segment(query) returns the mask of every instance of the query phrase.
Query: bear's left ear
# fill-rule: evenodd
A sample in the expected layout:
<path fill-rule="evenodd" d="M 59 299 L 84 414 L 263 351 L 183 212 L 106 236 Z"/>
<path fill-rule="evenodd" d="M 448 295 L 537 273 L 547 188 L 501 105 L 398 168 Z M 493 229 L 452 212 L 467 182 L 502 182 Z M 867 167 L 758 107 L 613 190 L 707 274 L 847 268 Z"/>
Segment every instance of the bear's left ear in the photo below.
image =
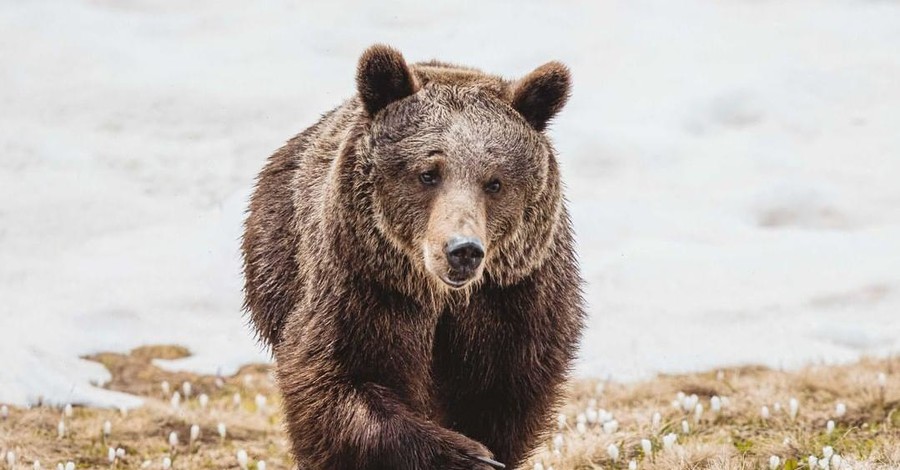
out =
<path fill-rule="evenodd" d="M 378 112 L 391 103 L 411 95 L 417 91 L 418 87 L 415 79 L 400 52 L 386 45 L 377 44 L 372 46 L 365 51 L 361 57 L 358 66 L 356 79 L 358 92 L 365 109 L 370 116 L 374 116 Z"/>
<path fill-rule="evenodd" d="M 538 131 L 543 131 L 549 122 L 563 107 L 566 103 L 570 93 L 571 82 L 570 73 L 566 66 L 558 62 L 550 62 L 539 67 L 513 84 L 511 104 L 526 120 L 530 125 Z"/>

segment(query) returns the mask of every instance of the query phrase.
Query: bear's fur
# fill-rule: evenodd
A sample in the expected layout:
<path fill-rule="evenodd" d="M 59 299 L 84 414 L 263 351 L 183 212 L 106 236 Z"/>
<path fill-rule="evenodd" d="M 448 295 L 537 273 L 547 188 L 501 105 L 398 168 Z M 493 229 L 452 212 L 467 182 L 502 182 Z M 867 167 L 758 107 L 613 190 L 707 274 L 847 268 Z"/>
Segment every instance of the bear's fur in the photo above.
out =
<path fill-rule="evenodd" d="M 351 469 L 490 469 L 479 457 L 491 457 L 513 467 L 521 463 L 545 431 L 577 347 L 583 322 L 580 280 L 556 157 L 545 131 L 547 123 L 563 106 L 569 94 L 569 72 L 562 64 L 550 62 L 515 82 L 473 69 L 436 62 L 407 65 L 400 53 L 386 46 L 373 46 L 362 55 L 357 72 L 357 95 L 323 117 L 276 152 L 261 172 L 251 203 L 243 240 L 247 308 L 262 340 L 272 347 L 293 453 L 300 468 Z M 483 247 L 483 263 L 465 271 L 448 264 L 448 240 L 458 235 Z"/>

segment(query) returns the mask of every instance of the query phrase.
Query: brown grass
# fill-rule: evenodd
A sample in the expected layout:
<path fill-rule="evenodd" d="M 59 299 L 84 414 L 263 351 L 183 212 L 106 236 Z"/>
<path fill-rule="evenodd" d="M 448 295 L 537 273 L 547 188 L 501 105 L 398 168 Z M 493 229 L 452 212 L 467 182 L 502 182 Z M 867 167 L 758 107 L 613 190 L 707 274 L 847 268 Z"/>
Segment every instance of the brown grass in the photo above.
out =
<path fill-rule="evenodd" d="M 823 446 L 830 446 L 855 468 L 900 469 L 900 379 L 891 360 L 868 359 L 852 365 L 811 367 L 795 372 L 775 371 L 754 366 L 695 374 L 665 376 L 635 384 L 601 383 L 589 380 L 572 382 L 562 412 L 567 423 L 550 433 L 524 468 L 571 469 L 627 468 L 632 459 L 640 469 L 742 469 L 768 468 L 770 456 L 779 456 L 781 468 L 808 468 L 807 459 L 811 453 L 821 458 Z M 156 346 L 136 349 L 127 355 L 106 353 L 91 357 L 109 367 L 113 377 L 107 387 L 146 397 L 146 406 L 128 412 L 76 407 L 72 417 L 65 417 L 61 409 L 41 405 L 30 409 L 11 408 L 8 419 L 0 420 L 0 468 L 6 468 L 6 451 L 14 451 L 19 469 L 31 468 L 32 461 L 38 458 L 46 469 L 71 460 L 80 468 L 162 468 L 163 457 L 171 457 L 175 469 L 238 468 L 236 453 L 241 448 L 249 454 L 251 470 L 259 460 L 265 460 L 269 469 L 291 468 L 287 442 L 280 426 L 279 400 L 266 365 L 247 366 L 230 378 L 166 372 L 152 365 L 152 358 L 177 358 L 189 353 L 181 347 Z M 159 385 L 167 380 L 175 392 L 185 380 L 192 383 L 193 393 L 175 410 Z M 671 404 L 680 391 L 689 397 L 694 393 L 705 410 L 700 418 Z M 590 422 L 607 409 L 618 423 L 617 431 L 607 434 L 599 422 Z M 712 396 L 726 397 L 727 404 L 718 414 L 709 410 Z M 109 447 L 125 449 L 126 456 L 111 465 L 107 458 Z M 677 434 L 677 443 L 668 450 L 662 449 L 662 436 L 671 432 Z M 789 418 L 788 403 L 793 396 L 801 403 L 796 419 Z M 195 423 L 202 429 L 198 441 L 189 444 L 190 427 Z M 653 445 L 651 455 L 644 455 L 639 441 L 649 439 Z M 834 408 L 838 402 L 846 404 L 847 414 L 837 418 Z M 202 410 L 197 399 L 200 394 L 209 395 L 209 406 Z M 607 450 L 611 444 L 619 449 L 618 461 L 613 462 Z M 57 425 L 62 419 L 68 428 L 64 437 L 57 437 Z M 172 431 L 178 434 L 179 444 L 170 448 L 167 438 Z M 660 426 L 654 429 L 650 419 L 655 411 L 662 415 Z M 266 396 L 267 405 L 260 411 L 256 405 L 256 395 Z M 220 439 L 216 429 L 219 422 L 226 424 L 227 436 Z M 104 421 L 110 421 L 113 433 L 104 438 L 102 431 Z M 878 386 L 878 373 L 887 374 L 886 388 Z M 770 419 L 761 419 L 762 406 L 770 408 Z M 827 420 L 836 421 L 833 433 L 826 433 Z M 682 421 L 688 421 L 689 433 L 682 432 Z M 579 414 L 586 423 L 579 431 Z"/>

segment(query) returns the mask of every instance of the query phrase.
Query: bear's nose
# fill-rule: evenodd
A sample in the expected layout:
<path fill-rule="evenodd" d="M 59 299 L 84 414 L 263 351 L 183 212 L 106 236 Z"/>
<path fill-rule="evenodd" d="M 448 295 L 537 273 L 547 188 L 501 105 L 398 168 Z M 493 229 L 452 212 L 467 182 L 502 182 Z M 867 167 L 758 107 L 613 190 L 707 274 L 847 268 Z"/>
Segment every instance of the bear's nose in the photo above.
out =
<path fill-rule="evenodd" d="M 453 270 L 467 273 L 476 269 L 480 264 L 484 256 L 484 250 L 482 242 L 479 239 L 471 237 L 452 237 L 446 244 L 444 250 L 450 265 Z"/>

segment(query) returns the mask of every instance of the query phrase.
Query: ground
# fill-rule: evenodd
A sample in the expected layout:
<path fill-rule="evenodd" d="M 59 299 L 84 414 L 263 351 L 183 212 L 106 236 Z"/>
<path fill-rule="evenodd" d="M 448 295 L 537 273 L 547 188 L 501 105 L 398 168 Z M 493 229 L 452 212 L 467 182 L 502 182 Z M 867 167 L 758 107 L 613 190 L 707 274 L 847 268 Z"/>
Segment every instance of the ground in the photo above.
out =
<path fill-rule="evenodd" d="M 779 371 L 758 367 L 733 368 L 694 374 L 658 376 L 655 380 L 625 384 L 587 380 L 572 381 L 555 427 L 524 468 L 570 469 L 628 468 L 632 460 L 639 469 L 742 469 L 769 468 L 773 456 L 778 458 L 777 468 L 807 468 L 810 454 L 822 460 L 829 446 L 848 468 L 900 468 L 900 376 L 894 359 L 867 359 L 845 366 L 811 366 L 799 371 Z M 100 354 L 90 357 L 109 368 L 113 378 L 106 387 L 145 397 L 145 406 L 130 411 L 75 407 L 69 417 L 64 409 L 55 407 L 9 408 L 7 417 L 0 419 L 0 448 L 3 465 L 30 468 L 37 458 L 46 469 L 72 460 L 78 468 L 163 468 L 167 456 L 175 469 L 240 468 L 238 453 L 247 453 L 247 467 L 290 468 L 287 441 L 280 422 L 279 400 L 268 365 L 245 366 L 232 378 L 163 371 L 152 364 L 152 358 L 173 358 L 187 355 L 186 349 L 170 346 L 137 348 L 129 354 Z M 110 463 L 109 448 L 124 450 L 124 456 Z M 648 439 L 652 453 L 643 454 L 641 439 Z M 675 435 L 675 443 L 664 449 L 665 435 Z M 199 426 L 199 436 L 191 443 L 191 426 Z M 798 403 L 796 417 L 791 419 L 791 399 Z M 173 407 L 172 396 L 178 390 L 181 404 Z M 201 406 L 200 395 L 208 395 L 208 405 Z M 170 433 L 177 432 L 177 442 L 171 446 Z M 659 412 L 659 424 L 654 427 L 652 415 Z M 111 424 L 108 437 L 103 431 L 106 420 Z M 184 382 L 190 383 L 190 394 L 184 394 Z M 225 437 L 219 434 L 220 423 L 225 425 Z M 828 432 L 828 420 L 834 421 L 833 431 Z M 163 382 L 170 384 L 168 393 L 164 393 Z M 60 438 L 60 421 L 66 428 Z M 717 413 L 713 401 L 722 404 Z M 699 420 L 696 403 L 702 405 Z"/>

